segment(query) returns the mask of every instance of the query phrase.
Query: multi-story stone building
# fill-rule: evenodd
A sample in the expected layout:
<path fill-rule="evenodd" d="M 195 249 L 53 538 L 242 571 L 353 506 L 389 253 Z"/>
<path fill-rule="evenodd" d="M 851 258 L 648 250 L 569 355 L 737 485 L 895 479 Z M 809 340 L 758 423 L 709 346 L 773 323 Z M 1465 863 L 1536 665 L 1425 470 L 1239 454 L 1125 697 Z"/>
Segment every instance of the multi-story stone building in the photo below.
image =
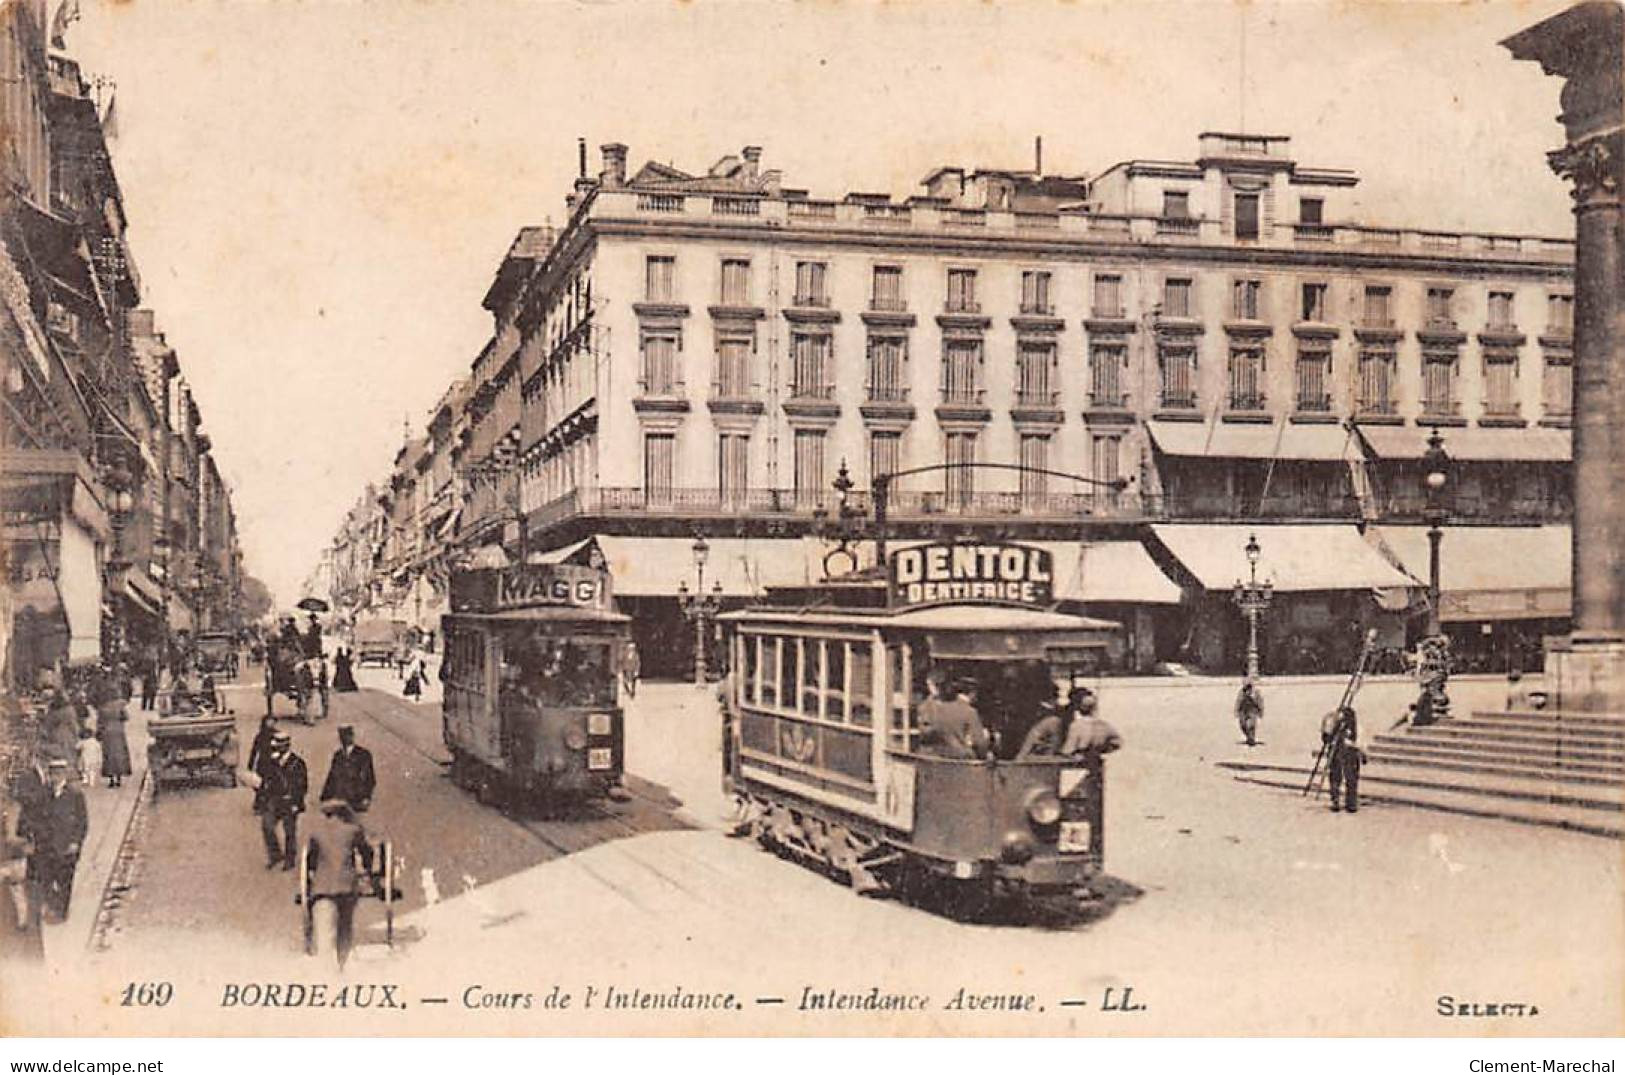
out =
<path fill-rule="evenodd" d="M 1266 640 L 1266 667 L 1314 667 L 1342 659 L 1369 623 L 1400 643 L 1404 618 L 1371 600 L 1374 587 L 1399 611 L 1428 566 L 1417 554 L 1425 435 L 1438 426 L 1456 463 L 1445 611 L 1480 646 L 1520 619 L 1536 634 L 1566 615 L 1572 243 L 1552 238 L 1413 230 L 1353 221 L 1354 173 L 1298 164 L 1282 136 L 1202 134 L 1194 161 L 1125 161 L 1090 179 L 1016 170 L 935 169 L 907 200 L 862 192 L 825 200 L 788 186 L 752 146 L 697 175 L 652 162 L 628 175 L 626 146 L 605 145 L 599 175 L 578 178 L 559 231 L 523 230 L 485 298 L 496 329 L 472 370 L 466 469 L 477 475 L 459 525 L 465 544 L 504 538 L 510 553 L 605 558 L 643 633 L 674 626 L 678 584 L 695 582 L 688 547 L 697 531 L 712 539 L 707 579 L 740 601 L 774 582 L 817 577 L 821 550 L 806 539 L 833 505 L 832 479 L 846 466 L 861 510 L 876 475 L 892 474 L 889 516 L 895 536 L 989 532 L 1054 544 L 1066 568 L 1059 595 L 1129 624 L 1134 664 L 1182 656 L 1220 667 L 1238 660 L 1239 620 L 1228 599 L 1252 531 L 1280 595 Z M 1519 565 L 1484 553 L 1508 539 L 1531 554 Z"/>

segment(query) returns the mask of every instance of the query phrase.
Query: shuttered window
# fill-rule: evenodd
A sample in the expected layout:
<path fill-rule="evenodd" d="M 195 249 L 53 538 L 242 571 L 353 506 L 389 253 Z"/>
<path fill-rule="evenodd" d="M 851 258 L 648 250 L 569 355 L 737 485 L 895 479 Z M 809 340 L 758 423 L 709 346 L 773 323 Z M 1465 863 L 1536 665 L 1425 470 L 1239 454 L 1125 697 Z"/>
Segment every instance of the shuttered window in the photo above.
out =
<path fill-rule="evenodd" d="M 1122 291 L 1122 277 L 1115 274 L 1101 274 L 1095 276 L 1092 304 L 1094 316 L 1105 318 L 1115 318 L 1123 316 L 1124 311 Z"/>
<path fill-rule="evenodd" d="M 1019 475 L 1019 485 L 1022 502 L 1025 507 L 1037 507 L 1047 492 L 1047 475 L 1039 472 L 1049 468 L 1050 435 L 1031 434 L 1020 437 L 1020 465 L 1024 468 Z"/>
<path fill-rule="evenodd" d="M 741 259 L 724 259 L 721 265 L 721 305 L 734 306 L 749 306 L 750 282 L 750 261 Z"/>
<path fill-rule="evenodd" d="M 949 312 L 979 312 L 976 296 L 976 270 L 954 269 L 947 272 L 947 302 L 946 307 Z"/>
<path fill-rule="evenodd" d="M 825 478 L 826 433 L 822 430 L 799 429 L 794 432 L 794 488 L 798 505 L 812 506 L 818 504 L 828 488 Z"/>
<path fill-rule="evenodd" d="M 1048 315 L 1052 310 L 1050 300 L 1050 290 L 1051 274 L 1046 271 L 1031 270 L 1022 272 L 1022 287 L 1021 312 L 1028 314 Z"/>
<path fill-rule="evenodd" d="M 1543 380 L 1543 403 L 1545 415 L 1555 417 L 1566 417 L 1572 414 L 1573 379 L 1572 372 L 1572 356 L 1566 353 L 1550 352 L 1545 357 Z"/>
<path fill-rule="evenodd" d="M 1260 305 L 1262 284 L 1260 280 L 1246 279 L 1233 281 L 1233 302 L 1232 317 L 1238 320 L 1258 320 L 1260 315 Z"/>
<path fill-rule="evenodd" d="M 1054 343 L 1042 342 L 1023 342 L 1018 349 L 1018 370 L 1017 405 L 1045 407 L 1052 406 L 1058 396 L 1054 389 L 1053 376 L 1056 352 Z"/>
<path fill-rule="evenodd" d="M 1513 292 L 1490 292 L 1488 303 L 1488 327 L 1493 330 L 1511 330 L 1515 323 L 1513 308 Z"/>
<path fill-rule="evenodd" d="M 1391 327 L 1392 323 L 1391 296 L 1391 288 L 1384 286 L 1368 286 L 1364 293 L 1363 323 L 1368 326 L 1377 327 Z"/>
<path fill-rule="evenodd" d="M 678 362 L 678 341 L 674 334 L 645 334 L 643 341 L 641 387 L 644 393 L 650 395 L 670 395 L 679 394 L 682 386 Z"/>
<path fill-rule="evenodd" d="M 1092 345 L 1090 353 L 1090 403 L 1098 407 L 1120 407 L 1125 405 L 1126 399 L 1123 387 L 1127 349 L 1122 343 L 1097 342 Z"/>
<path fill-rule="evenodd" d="M 872 308 L 877 311 L 900 311 L 905 309 L 903 290 L 903 270 L 896 266 L 876 266 L 873 271 Z"/>
<path fill-rule="evenodd" d="M 870 435 L 870 468 L 871 482 L 876 476 L 893 474 L 900 469 L 901 447 L 901 433 L 892 431 L 877 431 Z"/>
<path fill-rule="evenodd" d="M 981 364 L 981 345 L 979 341 L 969 340 L 950 341 L 945 347 L 942 380 L 942 398 L 945 403 L 975 404 L 981 401 L 979 368 Z"/>
<path fill-rule="evenodd" d="M 1328 349 L 1307 346 L 1299 350 L 1296 367 L 1295 386 L 1295 408 L 1301 412 L 1325 412 L 1331 409 L 1330 397 L 1331 391 L 1331 355 Z"/>
<path fill-rule="evenodd" d="M 722 507 L 735 507 L 743 504 L 749 481 L 749 436 L 744 434 L 725 433 L 718 436 L 718 487 Z"/>
<path fill-rule="evenodd" d="M 651 256 L 646 259 L 646 299 L 651 302 L 672 302 L 675 297 L 675 259 L 668 256 Z"/>
<path fill-rule="evenodd" d="M 1375 414 L 1391 414 L 1394 410 L 1393 390 L 1394 351 L 1382 348 L 1367 348 L 1361 352 L 1359 360 L 1359 382 L 1357 396 L 1357 408 L 1360 412 Z"/>
<path fill-rule="evenodd" d="M 945 490 L 947 505 L 950 509 L 964 509 L 970 506 L 975 487 L 973 468 L 951 466 L 957 464 L 967 464 L 976 462 L 977 435 L 972 432 L 954 432 L 945 434 L 944 460 L 951 467 L 945 473 Z"/>
<path fill-rule="evenodd" d="M 810 334 L 798 333 L 792 337 L 792 393 L 795 397 L 810 399 L 829 399 L 833 394 L 833 386 L 831 378 L 831 337 L 824 334 Z"/>
<path fill-rule="evenodd" d="M 829 305 L 826 288 L 827 265 L 822 262 L 798 262 L 796 266 L 796 286 L 794 302 L 796 306 L 821 307 Z"/>
<path fill-rule="evenodd" d="M 675 436 L 671 434 L 652 434 L 646 434 L 644 441 L 644 483 L 646 499 L 650 505 L 669 506 L 672 500 L 675 470 Z"/>
<path fill-rule="evenodd" d="M 1098 435 L 1092 438 L 1091 451 L 1091 476 L 1097 484 L 1093 488 L 1093 496 L 1104 503 L 1116 503 L 1118 492 L 1110 485 L 1120 478 L 1120 460 L 1121 436 Z"/>
<path fill-rule="evenodd" d="M 750 340 L 725 338 L 718 342 L 714 395 L 718 398 L 738 398 L 747 397 L 751 394 L 750 359 L 752 345 Z"/>
<path fill-rule="evenodd" d="M 1159 359 L 1161 406 L 1170 409 L 1187 409 L 1196 407 L 1196 350 L 1193 344 L 1180 340 L 1164 342 L 1159 348 Z"/>
<path fill-rule="evenodd" d="M 1231 410 L 1254 411 L 1263 409 L 1265 401 L 1265 353 L 1262 346 L 1249 343 L 1244 345 L 1232 345 L 1229 357 L 1229 406 Z"/>
<path fill-rule="evenodd" d="M 887 402 L 907 401 L 908 396 L 904 362 L 904 340 L 897 337 L 871 337 L 869 341 L 867 394 L 869 400 Z"/>
<path fill-rule="evenodd" d="M 1548 320 L 1547 333 L 1555 336 L 1567 336 L 1572 334 L 1574 299 L 1571 294 L 1553 294 L 1548 297 Z"/>
<path fill-rule="evenodd" d="M 1424 352 L 1422 366 L 1422 409 L 1424 414 L 1436 416 L 1453 416 L 1456 412 L 1455 386 L 1456 356 L 1453 351 Z"/>
<path fill-rule="evenodd" d="M 1170 318 L 1188 318 L 1192 316 L 1192 283 L 1191 279 L 1172 278 L 1165 281 L 1162 316 Z"/>

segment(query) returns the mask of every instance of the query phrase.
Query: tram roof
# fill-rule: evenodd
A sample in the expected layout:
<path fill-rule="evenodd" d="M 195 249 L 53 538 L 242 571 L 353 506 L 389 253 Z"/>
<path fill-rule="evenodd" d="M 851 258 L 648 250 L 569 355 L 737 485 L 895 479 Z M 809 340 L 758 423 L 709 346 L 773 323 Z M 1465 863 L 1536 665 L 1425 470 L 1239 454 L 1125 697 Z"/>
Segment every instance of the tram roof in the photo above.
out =
<path fill-rule="evenodd" d="M 724 613 L 718 618 L 728 622 L 836 627 L 890 628 L 939 632 L 944 631 L 1053 632 L 1114 631 L 1122 628 L 1117 622 L 1040 609 L 987 605 L 938 605 L 898 610 L 885 608 L 763 607 Z"/>

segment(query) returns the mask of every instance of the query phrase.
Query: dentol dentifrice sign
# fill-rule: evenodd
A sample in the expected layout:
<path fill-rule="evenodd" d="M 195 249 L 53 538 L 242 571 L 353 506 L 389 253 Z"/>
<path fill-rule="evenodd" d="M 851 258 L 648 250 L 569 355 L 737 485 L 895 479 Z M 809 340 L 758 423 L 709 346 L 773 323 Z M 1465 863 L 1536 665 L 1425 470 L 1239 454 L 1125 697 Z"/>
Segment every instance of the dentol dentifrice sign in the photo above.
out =
<path fill-rule="evenodd" d="M 889 564 L 891 604 L 895 607 L 944 603 L 987 603 L 1044 606 L 1053 601 L 1053 572 L 1051 555 L 1047 550 L 1021 545 L 998 543 L 968 543 L 960 544 L 932 544 L 896 551 Z"/>

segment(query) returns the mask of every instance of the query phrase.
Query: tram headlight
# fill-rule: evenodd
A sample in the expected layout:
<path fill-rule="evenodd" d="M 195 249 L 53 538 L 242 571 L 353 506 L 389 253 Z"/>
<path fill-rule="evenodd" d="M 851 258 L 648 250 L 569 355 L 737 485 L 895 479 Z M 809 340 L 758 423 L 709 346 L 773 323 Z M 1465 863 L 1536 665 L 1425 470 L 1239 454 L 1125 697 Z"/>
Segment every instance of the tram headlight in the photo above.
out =
<path fill-rule="evenodd" d="M 588 715 L 588 734 L 595 736 L 606 736 L 612 734 L 613 726 L 611 714 L 604 712 L 595 712 Z"/>
<path fill-rule="evenodd" d="M 1027 813 L 1035 826 L 1050 826 L 1059 822 L 1062 812 L 1061 802 L 1055 792 L 1047 788 L 1035 789 L 1027 798 L 1026 805 Z"/>
<path fill-rule="evenodd" d="M 1034 840 L 1030 834 L 1018 831 L 1011 831 L 1006 834 L 1002 842 L 1001 855 L 1004 862 L 1012 864 L 1022 864 L 1032 859 L 1036 849 Z"/>
<path fill-rule="evenodd" d="M 564 732 L 564 741 L 566 746 L 573 751 L 579 751 L 585 748 L 587 744 L 586 733 L 579 726 L 571 726 Z"/>

